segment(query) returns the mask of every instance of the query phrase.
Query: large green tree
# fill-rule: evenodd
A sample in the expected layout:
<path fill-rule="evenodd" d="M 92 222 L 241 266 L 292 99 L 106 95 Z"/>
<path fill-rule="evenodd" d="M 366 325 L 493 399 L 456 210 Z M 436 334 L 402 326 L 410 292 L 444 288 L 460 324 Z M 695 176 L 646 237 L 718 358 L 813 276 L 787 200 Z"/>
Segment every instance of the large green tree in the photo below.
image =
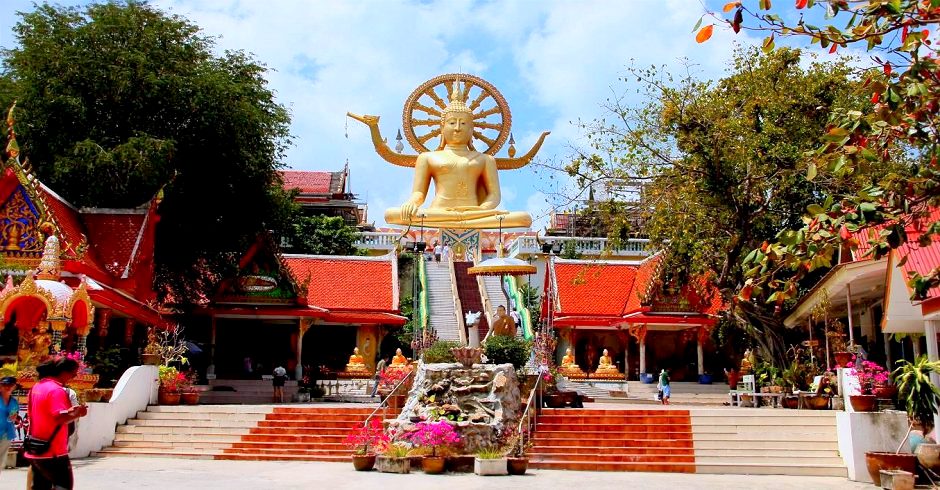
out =
<path fill-rule="evenodd" d="M 811 63 L 804 67 L 799 50 L 780 50 L 766 55 L 755 48 L 737 51 L 725 77 L 715 82 L 701 81 L 690 75 L 677 81 L 657 69 L 635 70 L 623 81 L 636 82 L 646 99 L 635 107 L 615 101 L 609 105 L 609 117 L 584 126 L 594 147 L 569 164 L 567 171 L 584 185 L 600 182 L 641 182 L 641 208 L 645 210 L 645 228 L 654 248 L 666 250 L 663 274 L 667 282 L 685 283 L 694 277 L 707 277 L 729 303 L 744 281 L 746 270 L 740 265 L 745 254 L 782 230 L 799 224 L 807 203 L 829 192 L 857 189 L 872 182 L 880 170 L 867 168 L 851 175 L 807 181 L 803 153 L 816 147 L 833 107 L 861 109 L 867 102 L 854 91 L 859 87 L 848 66 L 841 63 Z M 744 328 L 769 358 L 783 359 L 784 351 L 779 318 L 763 304 L 744 304 L 730 310 L 728 325 Z M 616 199 L 594 205 L 610 215 L 612 241 L 629 236 L 631 220 L 622 213 L 624 202 Z"/>
<path fill-rule="evenodd" d="M 798 0 L 794 8 L 803 11 L 794 23 L 784 19 L 767 0 L 728 2 L 723 13 L 710 14 L 728 29 L 765 32 L 764 49 L 772 50 L 776 40 L 790 35 L 833 53 L 848 47 L 869 50 L 875 70 L 867 74 L 862 88 L 873 104 L 861 111 L 835 110 L 820 134 L 822 142 L 806 159 L 809 170 L 806 180 L 818 179 L 816 174 L 839 177 L 873 165 L 884 165 L 901 156 L 907 161 L 903 169 L 888 173 L 874 184 L 851 192 L 830 192 L 807 208 L 802 223 L 780 233 L 776 240 L 749 254 L 746 261 L 749 271 L 748 283 L 741 289 L 740 300 L 780 305 L 800 294 L 795 283 L 827 266 L 842 247 L 858 247 L 851 232 L 867 225 L 883 224 L 882 231 L 872 238 L 870 251 L 877 258 L 907 242 L 906 227 L 916 222 L 924 231 L 919 242 L 925 247 L 940 233 L 940 223 L 925 219 L 940 202 L 940 67 L 935 29 L 940 22 L 940 0 Z M 915 299 L 923 298 L 931 287 L 940 284 L 940 269 L 914 275 L 908 279 Z M 700 43 L 707 40 L 715 26 L 709 23 L 698 34 Z M 824 14 L 828 20 L 815 25 L 803 20 Z"/>
<path fill-rule="evenodd" d="M 290 245 L 289 251 L 293 253 L 320 255 L 357 255 L 359 251 L 355 245 L 358 235 L 356 228 L 347 225 L 342 217 L 331 217 L 322 215 L 304 216 L 298 212 L 293 218 L 290 226 L 285 232 L 283 236 Z"/>
<path fill-rule="evenodd" d="M 266 69 L 244 52 L 231 51 L 215 56 L 213 41 L 187 20 L 135 1 L 91 5 L 79 8 L 40 5 L 32 12 L 23 13 L 14 30 L 18 46 L 2 51 L 5 83 L 0 84 L 0 96 L 18 99 L 18 130 L 24 150 L 41 179 L 77 206 L 130 207 L 146 202 L 163 187 L 164 193 L 157 236 L 156 258 L 158 291 L 184 304 L 199 297 L 232 267 L 249 242 L 263 229 L 284 228 L 289 221 L 289 196 L 280 189 L 276 169 L 288 142 L 289 113 L 276 102 L 264 79 Z"/>

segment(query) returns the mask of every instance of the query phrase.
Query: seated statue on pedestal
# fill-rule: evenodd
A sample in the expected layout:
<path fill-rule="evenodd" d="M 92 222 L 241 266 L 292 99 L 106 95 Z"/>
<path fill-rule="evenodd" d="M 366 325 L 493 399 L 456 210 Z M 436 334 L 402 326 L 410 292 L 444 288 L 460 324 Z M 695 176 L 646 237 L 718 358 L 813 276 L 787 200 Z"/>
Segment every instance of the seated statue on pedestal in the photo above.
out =
<path fill-rule="evenodd" d="M 599 364 L 595 375 L 603 377 L 619 377 L 620 373 L 617 367 L 612 362 L 607 349 L 605 348 L 599 360 Z"/>
<path fill-rule="evenodd" d="M 570 377 L 585 377 L 585 373 L 578 365 L 570 347 L 566 349 L 566 354 L 563 358 L 559 371 L 562 375 Z"/>
<path fill-rule="evenodd" d="M 501 144 L 483 136 L 480 130 L 495 129 L 508 130 L 508 124 L 504 129 L 486 121 L 487 115 L 502 114 L 502 108 L 486 110 L 480 107 L 480 101 L 496 89 L 489 90 L 487 82 L 477 81 L 472 83 L 484 87 L 483 95 L 468 103 L 470 81 L 464 81 L 463 90 L 459 76 L 448 89 L 448 102 L 445 107 L 443 99 L 434 94 L 433 86 L 425 92 L 439 103 L 438 108 L 430 108 L 412 101 L 413 106 L 406 106 L 406 116 L 414 108 L 422 110 L 434 118 L 414 121 L 414 125 L 433 126 L 439 116 L 440 128 L 421 138 L 421 149 L 427 140 L 437 135 L 441 135 L 441 143 L 435 151 L 421 151 L 416 158 L 392 152 L 382 138 L 378 129 L 378 116 L 347 114 L 370 127 L 374 146 L 381 157 L 397 165 L 415 167 L 412 193 L 400 207 L 385 210 L 385 221 L 390 224 L 436 228 L 465 229 L 528 228 L 533 220 L 527 212 L 513 212 L 496 209 L 501 200 L 498 169 L 519 168 L 529 162 L 548 133 L 543 133 L 535 147 L 524 158 L 512 159 L 513 149 L 509 159 L 497 159 L 492 154 Z M 473 144 L 474 137 L 492 146 L 486 152 L 475 151 Z M 426 199 L 432 181 L 435 189 L 433 200 L 427 208 L 419 209 Z M 508 121 L 508 111 L 503 117 Z"/>
<path fill-rule="evenodd" d="M 404 355 L 399 347 L 392 359 L 391 365 L 386 368 L 388 369 L 406 369 L 410 367 L 408 359 Z"/>
<path fill-rule="evenodd" d="M 349 357 L 349 361 L 346 367 L 346 372 L 367 372 L 368 370 L 364 362 L 363 357 L 359 353 L 358 347 L 354 347 L 354 354 Z"/>

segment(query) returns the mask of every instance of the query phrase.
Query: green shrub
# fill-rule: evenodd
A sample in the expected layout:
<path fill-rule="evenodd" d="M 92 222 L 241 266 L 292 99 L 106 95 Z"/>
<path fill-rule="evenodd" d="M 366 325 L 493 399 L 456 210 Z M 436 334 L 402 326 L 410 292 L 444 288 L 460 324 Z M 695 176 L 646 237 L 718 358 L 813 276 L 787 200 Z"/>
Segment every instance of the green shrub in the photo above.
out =
<path fill-rule="evenodd" d="M 440 340 L 432 344 L 424 353 L 424 361 L 427 363 L 452 363 L 456 362 L 456 358 L 451 352 L 452 348 L 460 347 L 460 342 Z"/>
<path fill-rule="evenodd" d="M 517 371 L 525 365 L 530 356 L 530 345 L 528 341 L 516 337 L 502 336 L 498 336 L 494 335 L 489 337 L 484 344 L 484 351 L 486 356 L 490 362 L 498 364 L 511 363 Z"/>

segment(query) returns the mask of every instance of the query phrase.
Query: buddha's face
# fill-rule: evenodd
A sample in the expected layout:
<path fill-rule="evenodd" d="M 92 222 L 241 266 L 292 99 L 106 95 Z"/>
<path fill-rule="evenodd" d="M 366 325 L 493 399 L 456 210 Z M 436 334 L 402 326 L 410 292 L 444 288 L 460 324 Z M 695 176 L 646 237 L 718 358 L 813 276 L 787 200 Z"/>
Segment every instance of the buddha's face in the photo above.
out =
<path fill-rule="evenodd" d="M 397 348 L 396 350 L 396 354 L 400 356 L 401 354 L 402 356 L 402 352 L 400 348 Z"/>
<path fill-rule="evenodd" d="M 473 118 L 471 113 L 449 113 L 442 122 L 442 136 L 445 143 L 457 145 L 468 145 L 472 137 L 473 127 Z"/>
<path fill-rule="evenodd" d="M 608 355 L 608 350 L 606 349 L 603 350 L 603 355 L 606 356 Z"/>
<path fill-rule="evenodd" d="M 359 350 L 358 347 L 355 347 L 354 350 L 354 354 L 358 355 L 359 354 Z"/>

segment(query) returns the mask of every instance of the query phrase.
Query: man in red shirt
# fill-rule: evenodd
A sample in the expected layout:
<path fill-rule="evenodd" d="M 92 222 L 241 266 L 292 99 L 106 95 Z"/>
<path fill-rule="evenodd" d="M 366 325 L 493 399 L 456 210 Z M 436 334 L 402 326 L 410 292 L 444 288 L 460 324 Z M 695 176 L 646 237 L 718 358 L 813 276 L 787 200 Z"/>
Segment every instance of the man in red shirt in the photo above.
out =
<path fill-rule="evenodd" d="M 40 454 L 27 453 L 26 457 L 30 459 L 33 475 L 32 490 L 73 489 L 73 478 L 72 469 L 68 454 L 68 423 L 87 415 L 87 407 L 83 405 L 72 406 L 64 385 L 73 379 L 78 373 L 79 364 L 73 359 L 61 358 L 45 362 L 37 368 L 41 379 L 32 389 L 28 397 L 29 430 L 32 437 L 52 441 L 49 450 Z"/>

